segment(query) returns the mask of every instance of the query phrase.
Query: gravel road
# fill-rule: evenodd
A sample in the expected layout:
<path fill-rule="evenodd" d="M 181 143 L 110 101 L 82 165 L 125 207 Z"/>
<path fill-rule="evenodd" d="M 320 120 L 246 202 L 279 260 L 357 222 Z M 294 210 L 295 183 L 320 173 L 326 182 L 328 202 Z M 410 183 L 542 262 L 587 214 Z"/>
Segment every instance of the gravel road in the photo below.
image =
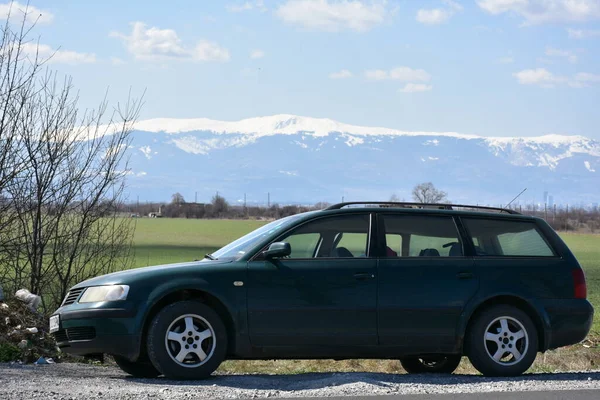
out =
<path fill-rule="evenodd" d="M 533 374 L 515 378 L 488 378 L 466 375 L 434 375 L 424 376 L 369 373 L 320 373 L 296 375 L 218 375 L 208 380 L 179 382 L 162 379 L 132 379 L 115 367 L 65 363 L 50 365 L 18 365 L 0 364 L 0 399 L 7 399 L 143 399 L 151 398 L 178 399 L 201 398 L 221 399 L 236 398 L 362 396 L 367 395 L 461 393 L 600 389 L 600 371 L 551 374 Z"/>

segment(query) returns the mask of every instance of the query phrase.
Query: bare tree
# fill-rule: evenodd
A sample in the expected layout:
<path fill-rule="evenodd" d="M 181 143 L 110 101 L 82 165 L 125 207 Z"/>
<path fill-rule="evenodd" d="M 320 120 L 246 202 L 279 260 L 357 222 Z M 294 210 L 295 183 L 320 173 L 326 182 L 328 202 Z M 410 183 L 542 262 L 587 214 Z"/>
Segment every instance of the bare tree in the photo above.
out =
<path fill-rule="evenodd" d="M 176 205 L 180 205 L 185 203 L 185 199 L 184 199 L 183 195 L 178 192 L 174 194 L 173 194 L 171 198 L 172 198 L 171 203 Z"/>
<path fill-rule="evenodd" d="M 68 288 L 79 281 L 126 266 L 132 237 L 133 224 L 130 219 L 121 217 L 117 211 L 122 199 L 126 175 L 129 173 L 126 152 L 129 145 L 132 125 L 139 114 L 141 101 L 130 100 L 123 106 L 117 105 L 110 113 L 105 99 L 96 110 L 80 114 L 70 78 L 59 80 L 57 75 L 49 72 L 43 73 L 40 67 L 45 62 L 34 56 L 21 55 L 26 39 L 25 18 L 20 33 L 12 33 L 7 22 L 4 35 L 9 38 L 0 43 L 0 138 L 0 163 L 6 162 L 10 174 L 0 188 L 0 193 L 10 218 L 6 224 L 0 244 L 7 272 L 1 279 L 10 282 L 10 288 L 28 287 L 31 291 L 43 295 L 48 306 L 56 306 L 66 294 Z M 7 71 L 20 78 L 2 81 Z M 15 54 L 12 58 L 6 58 L 11 52 Z M 11 153 L 4 160 L 2 154 Z"/>
<path fill-rule="evenodd" d="M 447 201 L 447 193 L 443 191 L 436 189 L 434 185 L 430 182 L 426 182 L 415 186 L 412 191 L 413 201 L 421 203 L 439 203 Z"/>
<path fill-rule="evenodd" d="M 18 156 L 22 150 L 23 137 L 22 132 L 23 125 L 22 121 L 26 112 L 26 100 L 36 92 L 35 77 L 39 73 L 41 65 L 36 58 L 30 63 L 23 63 L 25 57 L 24 44 L 31 28 L 26 26 L 27 14 L 22 15 L 20 29 L 15 30 L 11 29 L 10 6 L 9 13 L 0 35 L 0 250 L 13 246 L 13 236 L 11 228 L 16 218 L 8 190 L 15 185 L 18 176 L 26 167 L 18 162 Z M 0 281 L 22 275 L 22 271 L 12 271 L 7 268 L 0 268 Z M 8 252 L 0 251 L 0 265 L 5 265 L 9 257 Z"/>

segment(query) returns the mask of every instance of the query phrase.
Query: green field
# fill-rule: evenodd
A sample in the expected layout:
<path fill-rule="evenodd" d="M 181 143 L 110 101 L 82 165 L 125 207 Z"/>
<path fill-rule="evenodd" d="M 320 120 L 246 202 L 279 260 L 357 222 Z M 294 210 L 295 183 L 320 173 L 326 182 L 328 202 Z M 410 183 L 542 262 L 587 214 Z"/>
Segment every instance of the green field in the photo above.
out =
<path fill-rule="evenodd" d="M 138 267 L 188 261 L 202 258 L 206 253 L 210 253 L 252 230 L 266 223 L 262 221 L 238 220 L 163 219 L 152 219 L 145 218 L 136 220 L 136 227 L 134 241 L 135 257 L 133 267 Z M 588 286 L 588 297 L 596 309 L 600 311 L 600 235 L 578 234 L 566 233 L 561 235 L 574 253 L 585 270 Z M 595 318 L 593 330 L 596 336 L 600 334 L 600 318 Z"/>
<path fill-rule="evenodd" d="M 136 226 L 134 238 L 134 260 L 133 267 L 139 267 L 189 261 L 203 258 L 205 254 L 210 253 L 251 231 L 265 224 L 265 221 L 245 220 L 212 220 L 190 219 L 170 219 L 162 218 L 156 219 L 144 218 L 136 220 Z"/>

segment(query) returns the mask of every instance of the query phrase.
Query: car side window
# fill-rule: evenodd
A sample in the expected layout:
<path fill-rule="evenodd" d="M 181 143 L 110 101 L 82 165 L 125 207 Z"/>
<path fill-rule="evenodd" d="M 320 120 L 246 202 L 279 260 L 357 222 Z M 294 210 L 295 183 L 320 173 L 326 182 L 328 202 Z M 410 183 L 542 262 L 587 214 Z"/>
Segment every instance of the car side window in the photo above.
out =
<path fill-rule="evenodd" d="M 440 216 L 394 215 L 383 215 L 382 221 L 384 225 L 386 244 L 385 257 L 456 257 L 463 256 L 463 247 L 453 219 L 452 217 Z M 400 240 L 395 239 L 398 235 Z"/>
<path fill-rule="evenodd" d="M 399 234 L 392 234 L 388 233 L 385 235 L 386 239 L 386 253 L 390 256 L 396 256 L 402 253 L 402 236 Z"/>
<path fill-rule="evenodd" d="M 294 259 L 317 258 L 345 258 L 368 257 L 370 214 L 353 214 L 321 218 L 308 222 L 279 238 L 275 241 L 290 243 L 291 253 L 289 258 Z"/>
<path fill-rule="evenodd" d="M 314 255 L 318 244 L 320 239 L 320 233 L 305 233 L 303 234 L 299 234 L 288 237 L 287 242 L 290 243 L 292 251 L 289 258 L 312 258 Z"/>
<path fill-rule="evenodd" d="M 516 256 L 549 257 L 555 256 L 554 252 L 541 233 L 533 221 L 519 221 L 466 218 L 461 218 L 470 236 L 478 240 L 473 240 L 477 256 Z"/>

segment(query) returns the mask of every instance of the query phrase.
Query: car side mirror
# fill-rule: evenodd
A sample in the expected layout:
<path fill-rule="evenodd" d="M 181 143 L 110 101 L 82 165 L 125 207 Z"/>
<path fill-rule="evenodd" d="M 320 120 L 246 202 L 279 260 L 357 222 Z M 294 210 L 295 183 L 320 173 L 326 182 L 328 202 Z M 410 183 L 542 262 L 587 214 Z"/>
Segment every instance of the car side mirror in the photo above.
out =
<path fill-rule="evenodd" d="M 269 259 L 276 258 L 288 257 L 291 253 L 291 245 L 286 242 L 275 242 L 270 245 L 267 250 L 263 253 L 265 258 Z"/>

